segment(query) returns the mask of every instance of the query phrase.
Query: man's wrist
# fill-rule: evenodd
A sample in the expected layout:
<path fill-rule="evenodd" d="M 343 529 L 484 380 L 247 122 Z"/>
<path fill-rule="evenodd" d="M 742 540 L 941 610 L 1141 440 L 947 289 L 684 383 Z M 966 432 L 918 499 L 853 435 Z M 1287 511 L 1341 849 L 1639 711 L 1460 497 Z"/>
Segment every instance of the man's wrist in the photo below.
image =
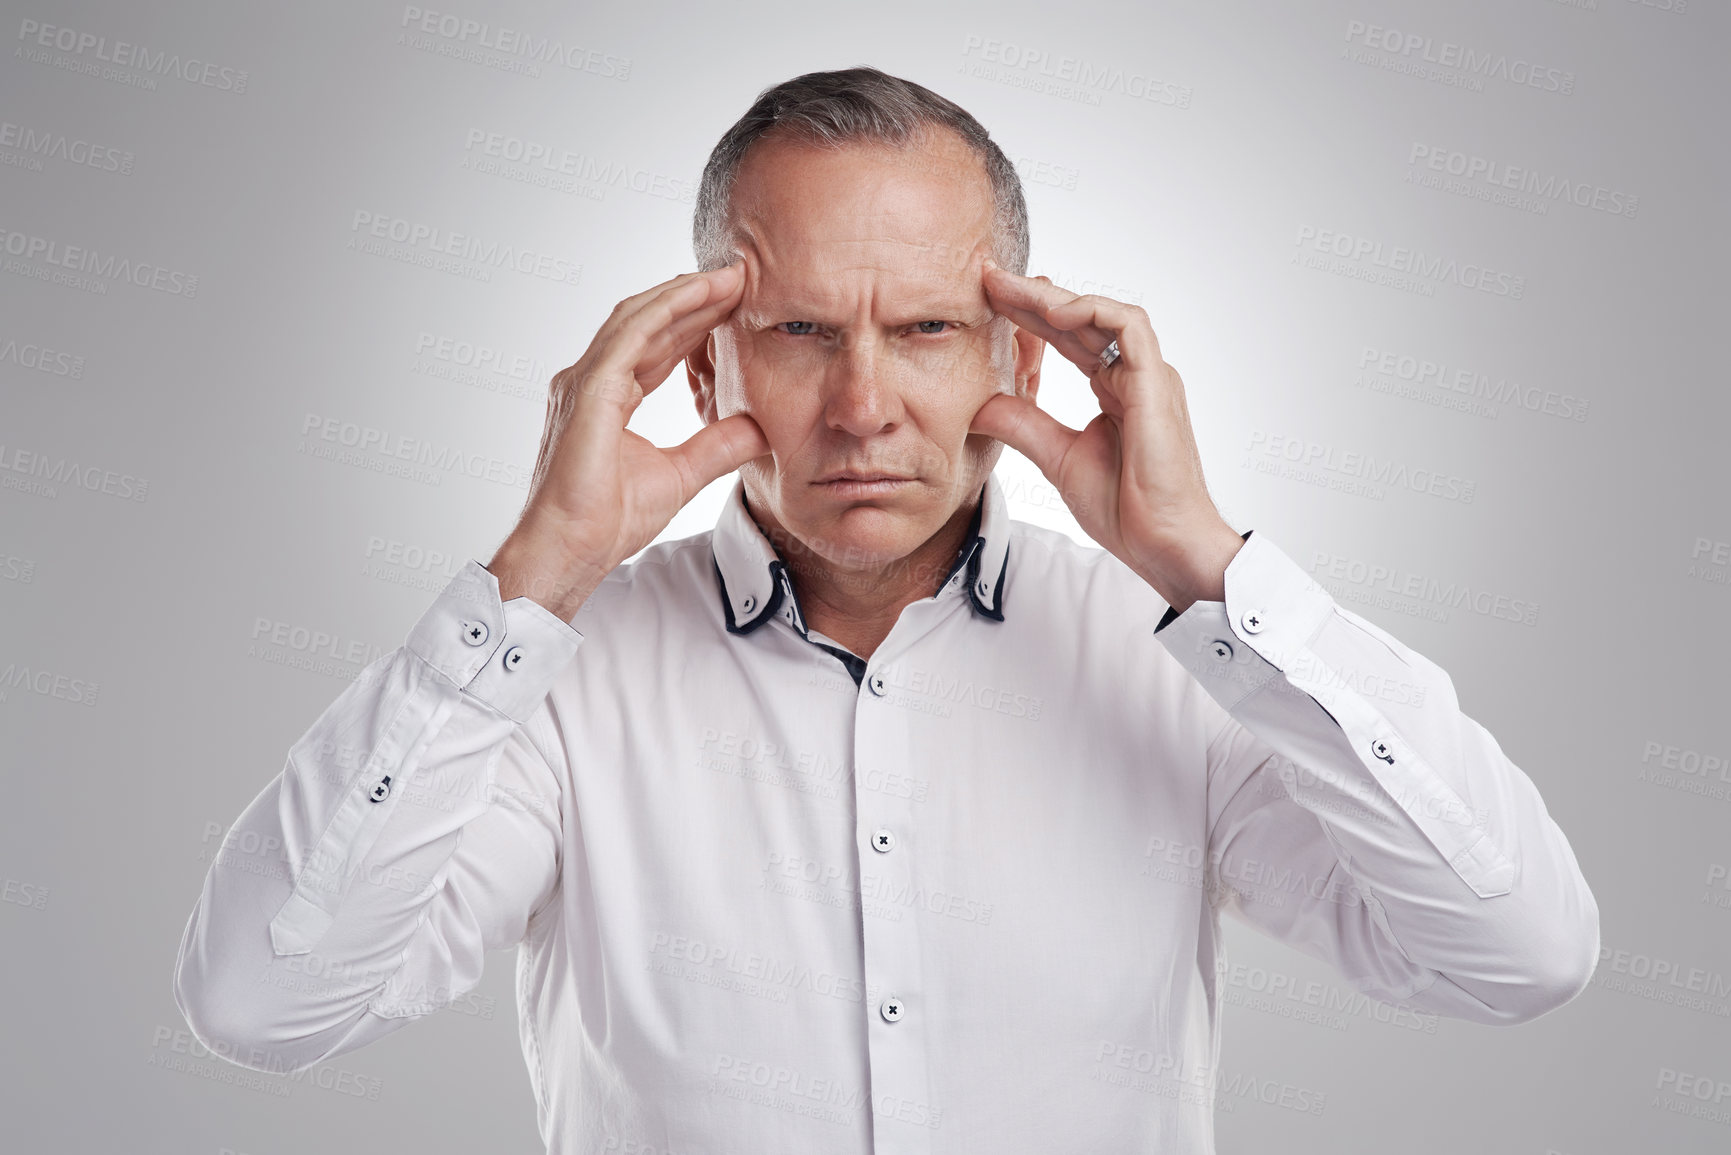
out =
<path fill-rule="evenodd" d="M 1168 552 L 1159 570 L 1141 574 L 1177 614 L 1181 614 L 1197 601 L 1225 601 L 1225 570 L 1244 544 L 1245 539 L 1222 520 L 1185 538 L 1183 544 Z"/>
<path fill-rule="evenodd" d="M 584 603 L 606 577 L 606 572 L 593 564 L 575 561 L 513 532 L 503 543 L 484 567 L 498 580 L 501 602 L 521 596 L 528 597 L 564 621 L 571 622 Z"/>

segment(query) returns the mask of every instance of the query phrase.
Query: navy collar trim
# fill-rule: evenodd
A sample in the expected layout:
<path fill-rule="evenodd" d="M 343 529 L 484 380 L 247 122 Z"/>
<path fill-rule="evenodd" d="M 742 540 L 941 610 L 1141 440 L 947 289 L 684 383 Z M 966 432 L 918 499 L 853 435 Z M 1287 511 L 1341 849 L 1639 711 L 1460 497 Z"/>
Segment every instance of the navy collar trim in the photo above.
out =
<path fill-rule="evenodd" d="M 712 535 L 712 567 L 715 573 L 727 630 L 734 634 L 748 634 L 780 614 L 805 638 L 807 630 L 787 567 L 745 507 L 743 481 L 737 478 Z M 1002 488 L 994 474 L 988 476 L 962 548 L 932 597 L 938 598 L 961 583 L 975 612 L 990 620 L 1004 622 L 1003 603 L 1011 528 Z"/>

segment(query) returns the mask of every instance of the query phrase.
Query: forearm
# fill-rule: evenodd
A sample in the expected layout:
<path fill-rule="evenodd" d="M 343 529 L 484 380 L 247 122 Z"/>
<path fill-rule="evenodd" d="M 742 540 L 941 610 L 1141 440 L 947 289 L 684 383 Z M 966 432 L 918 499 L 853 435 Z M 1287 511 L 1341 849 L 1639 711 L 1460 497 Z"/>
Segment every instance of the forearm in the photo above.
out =
<path fill-rule="evenodd" d="M 519 721 L 545 692 L 547 664 L 556 672 L 570 627 L 531 619 L 541 611 L 487 604 L 488 588 L 466 570 L 419 622 L 405 646 L 369 666 L 292 746 L 284 769 L 244 811 L 212 865 L 185 934 L 175 969 L 175 997 L 197 1033 L 218 1053 L 259 1069 L 292 1069 L 373 1038 L 389 1027 L 375 1017 L 422 1013 L 453 994 L 452 978 L 477 978 L 481 938 L 507 934 L 509 914 L 450 903 L 454 852 L 489 847 L 491 881 L 513 896 L 547 884 L 557 826 L 557 788 L 522 735 Z M 493 645 L 458 640 L 466 623 L 483 627 Z M 502 651 L 516 645 L 533 653 L 506 671 Z M 429 979 L 437 966 L 476 973 Z"/>
<path fill-rule="evenodd" d="M 1265 541 L 1247 547 L 1245 563 L 1228 574 L 1225 602 L 1201 602 L 1164 629 L 1160 636 L 1245 731 L 1220 752 L 1218 791 L 1235 792 L 1255 773 L 1259 790 L 1277 787 L 1303 809 L 1351 880 L 1352 892 L 1385 942 L 1368 935 L 1342 958 L 1369 973 L 1393 947 L 1406 962 L 1446 977 L 1480 1005 L 1450 1010 L 1494 1021 L 1528 1017 L 1567 1000 L 1590 975 L 1598 944 L 1597 907 L 1564 835 L 1548 815 L 1535 787 L 1482 727 L 1461 713 L 1448 675 L 1420 655 L 1339 606 Z M 1223 812 L 1227 827 L 1255 806 L 1244 797 Z"/>

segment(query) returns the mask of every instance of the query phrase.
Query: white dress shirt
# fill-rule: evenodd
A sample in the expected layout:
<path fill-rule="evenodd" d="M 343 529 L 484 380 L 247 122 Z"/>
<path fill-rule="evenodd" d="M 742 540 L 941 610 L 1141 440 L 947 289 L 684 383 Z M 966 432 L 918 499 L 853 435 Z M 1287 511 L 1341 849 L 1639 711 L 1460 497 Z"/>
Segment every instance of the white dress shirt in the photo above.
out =
<path fill-rule="evenodd" d="M 1460 708 L 1444 671 L 1337 603 L 1261 533 L 1252 533 L 1226 571 L 1225 596 L 1172 615 L 1150 586 L 1108 553 L 1009 517 L 994 475 L 957 564 L 933 596 L 908 604 L 875 654 L 863 661 L 805 625 L 784 566 L 734 490 L 713 532 L 655 545 L 610 575 L 570 624 L 523 596 L 501 604 L 496 577 L 471 560 L 413 627 L 403 647 L 371 664 L 289 749 L 286 765 L 240 816 L 208 874 L 176 960 L 174 994 L 197 1037 L 219 1054 L 256 1070 L 292 1071 L 357 1048 L 472 992 L 488 951 L 515 946 L 521 1042 L 551 1153 L 1211 1152 L 1219 1041 L 1222 910 L 1334 966 L 1362 993 L 1485 1024 L 1522 1022 L 1563 1004 L 1586 985 L 1598 957 L 1598 909 L 1569 846 L 1530 780 Z M 274 871 L 245 858 L 259 846 L 282 848 Z"/>

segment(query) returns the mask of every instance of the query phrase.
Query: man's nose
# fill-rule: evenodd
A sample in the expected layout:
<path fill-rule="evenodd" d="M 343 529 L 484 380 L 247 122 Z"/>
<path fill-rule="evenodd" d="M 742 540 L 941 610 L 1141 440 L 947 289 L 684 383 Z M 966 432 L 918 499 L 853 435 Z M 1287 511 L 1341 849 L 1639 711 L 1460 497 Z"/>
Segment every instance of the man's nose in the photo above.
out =
<path fill-rule="evenodd" d="M 860 437 L 885 431 L 899 424 L 902 418 L 902 407 L 897 380 L 899 376 L 875 338 L 846 334 L 838 344 L 826 372 L 825 421 L 830 428 Z"/>

